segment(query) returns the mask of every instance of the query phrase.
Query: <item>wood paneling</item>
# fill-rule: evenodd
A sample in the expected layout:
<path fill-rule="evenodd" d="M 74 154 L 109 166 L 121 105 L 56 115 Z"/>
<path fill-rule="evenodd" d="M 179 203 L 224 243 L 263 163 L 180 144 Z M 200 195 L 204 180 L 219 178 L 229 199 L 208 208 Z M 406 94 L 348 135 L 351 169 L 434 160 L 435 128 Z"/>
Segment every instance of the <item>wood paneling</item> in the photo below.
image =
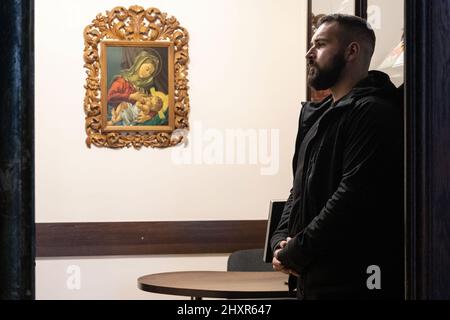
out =
<path fill-rule="evenodd" d="M 246 221 L 181 221 L 159 222 L 112 222 L 78 223 L 37 223 L 36 228 L 37 257 L 86 256 L 119 255 L 185 254 L 226 253 L 241 249 L 264 248 L 267 220 L 248 220 Z"/>

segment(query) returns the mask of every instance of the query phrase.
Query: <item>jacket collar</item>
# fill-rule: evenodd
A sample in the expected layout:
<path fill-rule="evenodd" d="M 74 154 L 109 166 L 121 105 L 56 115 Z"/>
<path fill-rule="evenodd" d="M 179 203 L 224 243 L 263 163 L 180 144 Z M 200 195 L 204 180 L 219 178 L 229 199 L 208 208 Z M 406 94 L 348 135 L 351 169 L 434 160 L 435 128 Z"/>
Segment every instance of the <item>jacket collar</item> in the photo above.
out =
<path fill-rule="evenodd" d="M 332 108 L 340 108 L 347 107 L 353 105 L 353 103 L 355 99 L 353 96 L 349 95 L 348 95 L 344 97 Z"/>
<path fill-rule="evenodd" d="M 351 95 L 351 92 L 348 94 L 341 99 L 333 108 L 341 108 L 350 106 L 354 103 L 355 99 L 356 98 Z M 326 97 L 326 98 L 319 102 L 314 102 L 310 101 L 306 102 L 301 102 L 303 108 L 304 107 L 306 106 L 315 109 L 319 108 L 321 106 L 326 103 L 330 103 L 330 99 L 332 99 L 332 95 L 330 95 Z"/>

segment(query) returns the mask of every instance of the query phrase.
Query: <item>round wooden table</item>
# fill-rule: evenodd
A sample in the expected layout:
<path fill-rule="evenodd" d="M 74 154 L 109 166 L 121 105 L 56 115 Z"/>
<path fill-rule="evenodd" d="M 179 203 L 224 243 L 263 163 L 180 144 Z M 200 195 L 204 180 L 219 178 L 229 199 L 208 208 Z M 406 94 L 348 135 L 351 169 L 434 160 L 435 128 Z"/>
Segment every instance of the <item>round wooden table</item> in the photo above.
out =
<path fill-rule="evenodd" d="M 186 296 L 191 296 L 191 299 L 199 300 L 204 297 L 213 298 L 243 299 L 262 298 L 283 298 L 294 297 L 288 290 L 287 282 L 288 276 L 279 272 L 238 272 L 204 271 L 187 271 L 185 272 L 172 272 L 147 275 L 138 278 L 138 288 L 145 291 L 162 294 Z"/>

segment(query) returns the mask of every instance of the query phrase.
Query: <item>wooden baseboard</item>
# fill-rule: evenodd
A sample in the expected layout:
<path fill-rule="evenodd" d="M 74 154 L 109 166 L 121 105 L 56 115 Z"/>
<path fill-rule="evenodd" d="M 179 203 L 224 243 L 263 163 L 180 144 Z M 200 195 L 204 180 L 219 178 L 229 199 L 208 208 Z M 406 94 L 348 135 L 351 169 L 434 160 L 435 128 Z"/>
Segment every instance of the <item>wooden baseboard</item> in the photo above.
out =
<path fill-rule="evenodd" d="M 180 221 L 136 222 L 106 222 L 84 223 L 36 223 L 36 257 L 89 256 L 130 255 L 179 254 L 204 254 L 227 253 L 242 249 L 263 248 L 265 237 L 267 220 L 242 220 L 238 221 Z"/>

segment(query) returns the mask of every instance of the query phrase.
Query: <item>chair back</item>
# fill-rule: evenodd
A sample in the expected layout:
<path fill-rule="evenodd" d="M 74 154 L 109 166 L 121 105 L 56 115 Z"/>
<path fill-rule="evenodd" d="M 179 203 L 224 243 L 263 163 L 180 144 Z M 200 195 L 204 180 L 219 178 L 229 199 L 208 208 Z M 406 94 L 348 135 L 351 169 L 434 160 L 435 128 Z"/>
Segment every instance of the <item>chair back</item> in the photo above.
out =
<path fill-rule="evenodd" d="M 272 249 L 270 243 L 272 236 L 277 228 L 281 218 L 284 208 L 286 201 L 284 200 L 271 200 L 270 202 L 268 218 L 264 250 L 263 255 L 263 260 L 267 263 L 272 263 L 273 254 Z"/>
<path fill-rule="evenodd" d="M 239 250 L 232 253 L 230 255 L 227 262 L 227 271 L 246 271 L 250 272 L 259 271 L 273 271 L 272 264 L 264 262 L 263 258 L 264 248 L 260 248 L 258 249 L 251 249 Z"/>

